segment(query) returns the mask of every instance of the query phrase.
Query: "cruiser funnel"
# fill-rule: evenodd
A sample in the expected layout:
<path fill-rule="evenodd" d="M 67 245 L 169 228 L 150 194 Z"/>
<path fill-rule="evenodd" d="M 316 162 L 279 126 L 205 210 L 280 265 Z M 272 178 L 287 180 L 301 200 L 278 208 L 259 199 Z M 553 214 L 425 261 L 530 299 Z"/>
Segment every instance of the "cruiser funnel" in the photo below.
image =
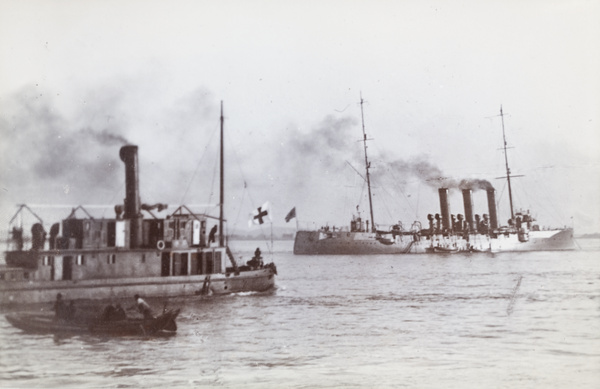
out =
<path fill-rule="evenodd" d="M 443 230 L 450 231 L 450 210 L 448 202 L 448 188 L 439 188 L 438 190 L 440 201 L 440 207 L 442 222 L 442 226 Z"/>
<path fill-rule="evenodd" d="M 464 206 L 465 216 L 465 220 L 467 224 L 469 229 L 472 231 L 474 230 L 473 217 L 472 193 L 472 189 L 463 189 L 462 191 Z"/>
<path fill-rule="evenodd" d="M 495 190 L 492 188 L 486 189 L 487 193 L 487 197 L 489 213 L 490 223 L 490 229 L 497 229 L 498 227 L 497 212 L 495 198 Z"/>

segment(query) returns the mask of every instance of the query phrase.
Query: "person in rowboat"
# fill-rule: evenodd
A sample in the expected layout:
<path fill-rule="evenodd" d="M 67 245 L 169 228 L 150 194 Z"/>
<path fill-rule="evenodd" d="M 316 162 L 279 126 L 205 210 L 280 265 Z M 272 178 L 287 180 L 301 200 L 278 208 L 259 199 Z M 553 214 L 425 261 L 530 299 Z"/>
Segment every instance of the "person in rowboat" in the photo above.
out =
<path fill-rule="evenodd" d="M 138 311 L 143 314 L 145 320 L 146 319 L 154 319 L 154 315 L 149 305 L 137 294 L 134 297 L 137 307 Z"/>
<path fill-rule="evenodd" d="M 55 318 L 57 318 L 61 319 L 65 317 L 66 310 L 67 308 L 63 300 L 62 299 L 62 294 L 58 293 L 56 297 L 56 300 L 54 304 L 52 309 L 55 311 Z"/>
<path fill-rule="evenodd" d="M 126 320 L 127 316 L 121 304 L 117 304 L 116 307 L 110 304 L 104 308 L 101 318 L 101 321 L 113 321 Z"/>
<path fill-rule="evenodd" d="M 76 310 L 73 299 L 69 303 L 69 305 L 65 307 L 64 317 L 65 319 L 70 321 L 74 320 Z"/>
<path fill-rule="evenodd" d="M 117 303 L 115 308 L 114 315 L 114 319 L 117 320 L 123 320 L 127 319 L 127 316 L 125 311 L 121 305 L 122 304 Z"/>

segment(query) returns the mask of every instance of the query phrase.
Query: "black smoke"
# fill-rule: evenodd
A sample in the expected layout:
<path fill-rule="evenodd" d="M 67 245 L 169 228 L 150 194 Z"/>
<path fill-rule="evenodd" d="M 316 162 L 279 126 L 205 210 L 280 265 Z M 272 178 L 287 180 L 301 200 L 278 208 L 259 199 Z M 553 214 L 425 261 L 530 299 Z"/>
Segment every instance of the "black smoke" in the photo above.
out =
<path fill-rule="evenodd" d="M 107 129 L 96 130 L 87 126 L 86 128 L 80 130 L 80 135 L 84 137 L 90 137 L 101 145 L 111 146 L 116 145 L 124 145 L 130 143 L 123 136 L 115 133 L 111 132 Z"/>
<path fill-rule="evenodd" d="M 315 177 L 335 176 L 347 167 L 346 160 L 356 160 L 356 141 L 360 139 L 361 135 L 357 130 L 355 118 L 347 116 L 339 117 L 329 115 L 307 131 L 295 128 L 290 128 L 285 132 L 284 147 L 279 154 L 279 167 L 283 167 L 286 176 L 295 177 L 290 182 L 294 188 L 299 189 L 306 188 L 306 183 L 313 181 Z"/>
<path fill-rule="evenodd" d="M 381 166 L 373 169 L 372 176 L 375 181 L 384 180 L 388 174 L 396 183 L 405 184 L 412 180 L 416 180 L 434 189 L 442 188 L 457 189 L 486 190 L 493 187 L 489 181 L 481 179 L 457 179 L 448 175 L 438 166 L 431 162 L 426 155 L 421 155 L 405 159 L 391 159 L 387 154 L 383 154 L 378 160 Z"/>
<path fill-rule="evenodd" d="M 69 119 L 62 114 L 52 98 L 38 91 L 35 87 L 23 89 L 5 100 L 5 108 L 0 123 L 1 149 L 2 153 L 1 160 L 0 179 L 6 187 L 26 187 L 34 184 L 38 191 L 47 188 L 48 201 L 52 197 L 50 192 L 58 188 L 79 188 L 84 191 L 89 191 L 93 188 L 119 186 L 122 166 L 118 158 L 118 150 L 121 145 L 128 143 L 116 120 L 102 125 L 79 127 L 75 120 Z"/>
<path fill-rule="evenodd" d="M 470 189 L 474 191 L 477 190 L 484 190 L 493 189 L 493 186 L 489 181 L 481 179 L 464 179 L 459 182 L 458 188 L 462 190 L 465 189 Z"/>

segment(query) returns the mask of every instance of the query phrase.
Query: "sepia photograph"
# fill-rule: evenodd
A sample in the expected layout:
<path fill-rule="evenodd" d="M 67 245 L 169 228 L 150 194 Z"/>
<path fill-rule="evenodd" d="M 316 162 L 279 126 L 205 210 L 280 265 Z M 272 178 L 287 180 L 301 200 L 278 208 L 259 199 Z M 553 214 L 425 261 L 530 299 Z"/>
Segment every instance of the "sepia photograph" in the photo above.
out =
<path fill-rule="evenodd" d="M 600 2 L 596 0 L 398 0 L 172 0 L 0 0 L 0 388 L 333 388 L 546 388 L 600 388 L 600 22 Z"/>

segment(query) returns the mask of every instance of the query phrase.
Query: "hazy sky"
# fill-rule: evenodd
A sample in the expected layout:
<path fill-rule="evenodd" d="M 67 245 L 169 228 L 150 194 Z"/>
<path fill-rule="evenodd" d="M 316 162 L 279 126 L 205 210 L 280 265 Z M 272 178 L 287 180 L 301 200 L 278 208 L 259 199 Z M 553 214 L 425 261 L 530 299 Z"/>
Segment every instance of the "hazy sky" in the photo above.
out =
<path fill-rule="evenodd" d="M 361 121 L 359 100 L 362 92 L 373 179 L 376 223 L 426 221 L 426 214 L 440 212 L 436 187 L 464 179 L 488 180 L 496 187 L 501 222 L 509 217 L 505 175 L 500 110 L 503 106 L 511 170 L 517 176 L 513 182 L 516 208 L 529 208 L 543 226 L 574 225 L 578 233 L 600 231 L 600 2 L 575 0 L 513 1 L 100 1 L 32 1 L 0 0 L 0 209 L 2 230 L 18 203 L 47 204 L 118 204 L 124 197 L 124 169 L 117 152 L 123 143 L 139 144 L 141 198 L 144 203 L 218 203 L 216 159 L 220 101 L 224 102 L 227 158 L 227 217 L 242 229 L 252 208 L 270 200 L 276 225 L 285 225 L 283 217 L 295 205 L 301 226 L 347 225 L 357 205 L 366 213 Z M 451 191 L 451 213 L 463 213 L 459 191 Z M 476 213 L 487 213 L 484 192 L 475 192 Z"/>

